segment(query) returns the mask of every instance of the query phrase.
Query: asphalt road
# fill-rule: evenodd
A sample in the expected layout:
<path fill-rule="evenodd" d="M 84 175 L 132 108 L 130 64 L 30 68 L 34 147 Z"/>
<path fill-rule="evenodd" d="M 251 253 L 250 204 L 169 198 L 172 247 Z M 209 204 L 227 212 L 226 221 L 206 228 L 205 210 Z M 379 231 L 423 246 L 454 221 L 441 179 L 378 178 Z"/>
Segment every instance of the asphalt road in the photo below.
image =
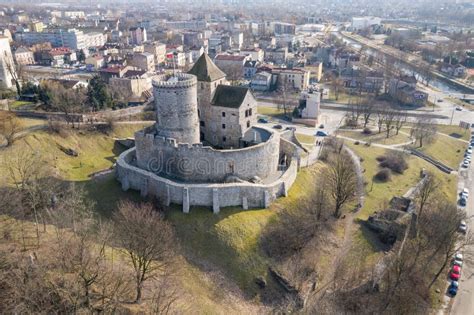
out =
<path fill-rule="evenodd" d="M 465 261 L 463 266 L 459 289 L 457 296 L 451 301 L 452 305 L 450 314 L 457 315 L 474 315 L 474 263 L 472 255 L 474 251 L 474 245 L 464 250 Z M 465 171 L 461 171 L 460 173 L 458 185 L 458 192 L 467 187 L 470 191 L 470 197 L 465 208 L 468 218 L 472 218 L 468 221 L 469 229 L 469 233 L 474 233 L 474 198 L 472 194 L 474 193 L 474 165 Z"/>

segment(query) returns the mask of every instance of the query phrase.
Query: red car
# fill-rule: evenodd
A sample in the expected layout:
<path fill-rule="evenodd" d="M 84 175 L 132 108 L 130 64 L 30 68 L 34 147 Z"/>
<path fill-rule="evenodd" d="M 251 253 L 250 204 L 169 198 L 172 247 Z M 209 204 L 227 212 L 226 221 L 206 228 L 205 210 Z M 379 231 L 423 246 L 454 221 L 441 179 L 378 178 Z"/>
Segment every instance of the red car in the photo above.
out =
<path fill-rule="evenodd" d="M 461 267 L 457 266 L 456 264 L 455 266 L 453 266 L 451 271 L 450 276 L 451 279 L 456 281 L 459 280 L 460 277 Z"/>

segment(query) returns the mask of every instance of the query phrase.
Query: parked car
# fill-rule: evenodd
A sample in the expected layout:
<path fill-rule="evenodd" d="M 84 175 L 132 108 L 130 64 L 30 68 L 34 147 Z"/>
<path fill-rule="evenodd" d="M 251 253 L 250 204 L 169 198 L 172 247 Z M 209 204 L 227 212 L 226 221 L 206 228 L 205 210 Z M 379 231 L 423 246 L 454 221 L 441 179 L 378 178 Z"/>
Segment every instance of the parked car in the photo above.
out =
<path fill-rule="evenodd" d="M 467 188 L 465 188 L 461 191 L 460 196 L 465 198 L 466 200 L 469 196 L 469 189 Z"/>
<path fill-rule="evenodd" d="M 455 254 L 454 259 L 457 260 L 463 261 L 463 256 L 462 254 L 458 252 L 458 253 Z"/>
<path fill-rule="evenodd" d="M 268 120 L 265 118 L 259 118 L 258 121 L 258 123 L 268 123 Z"/>
<path fill-rule="evenodd" d="M 454 259 L 453 261 L 453 265 L 456 265 L 462 268 L 463 264 L 463 261 L 458 260 Z"/>
<path fill-rule="evenodd" d="M 325 125 L 324 127 L 324 124 L 320 124 L 319 127 L 320 129 L 324 129 Z"/>
<path fill-rule="evenodd" d="M 459 280 L 461 275 L 461 267 L 460 267 L 456 265 L 452 267 L 450 274 L 450 278 L 455 281 Z"/>
<path fill-rule="evenodd" d="M 467 155 L 465 158 L 465 160 L 469 161 L 470 163 L 472 159 L 473 158 L 469 155 Z"/>
<path fill-rule="evenodd" d="M 471 155 L 472 153 L 472 149 L 467 149 L 466 152 L 466 154 Z"/>
<path fill-rule="evenodd" d="M 462 167 L 467 168 L 469 166 L 470 162 L 470 161 L 465 159 L 462 164 Z"/>
<path fill-rule="evenodd" d="M 296 131 L 296 127 L 288 126 L 288 128 L 287 126 L 285 130 L 289 130 Z"/>
<path fill-rule="evenodd" d="M 448 288 L 448 293 L 452 296 L 456 296 L 458 290 L 459 284 L 457 281 L 452 281 L 449 287 Z"/>
<path fill-rule="evenodd" d="M 283 129 L 283 126 L 279 124 L 278 125 L 274 125 L 273 128 L 276 129 Z"/>
<path fill-rule="evenodd" d="M 456 110 L 458 111 L 462 111 L 462 108 L 460 106 L 456 106 Z"/>
<path fill-rule="evenodd" d="M 316 132 L 316 136 L 323 137 L 328 136 L 328 133 L 324 131 L 320 131 L 322 130 Z"/>
<path fill-rule="evenodd" d="M 459 205 L 463 207 L 465 207 L 467 203 L 467 200 L 463 197 L 462 196 L 459 200 Z"/>
<path fill-rule="evenodd" d="M 459 231 L 464 234 L 466 234 L 468 226 L 467 228 L 467 224 L 466 221 L 462 220 L 460 223 L 459 227 Z"/>

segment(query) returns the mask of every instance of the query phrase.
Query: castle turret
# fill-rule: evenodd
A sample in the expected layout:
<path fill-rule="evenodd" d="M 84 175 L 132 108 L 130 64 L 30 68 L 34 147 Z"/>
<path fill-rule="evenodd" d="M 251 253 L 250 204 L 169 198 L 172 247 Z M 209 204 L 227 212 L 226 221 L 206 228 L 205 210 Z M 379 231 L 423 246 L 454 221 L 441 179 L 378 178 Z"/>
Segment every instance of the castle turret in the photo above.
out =
<path fill-rule="evenodd" d="M 187 143 L 192 144 L 200 142 L 199 124 L 197 98 L 197 80 L 194 75 L 179 73 L 173 76 L 167 75 L 156 76 L 153 81 L 153 91 L 155 100 L 156 120 L 156 129 L 159 135 L 164 137 L 173 138 L 179 143 Z"/>

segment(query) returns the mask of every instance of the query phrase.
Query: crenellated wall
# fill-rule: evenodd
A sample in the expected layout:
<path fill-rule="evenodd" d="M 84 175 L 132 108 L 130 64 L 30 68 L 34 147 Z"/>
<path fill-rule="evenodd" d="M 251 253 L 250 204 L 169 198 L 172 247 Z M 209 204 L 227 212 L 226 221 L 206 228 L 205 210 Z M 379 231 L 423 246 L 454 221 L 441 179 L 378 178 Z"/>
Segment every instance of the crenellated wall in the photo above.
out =
<path fill-rule="evenodd" d="M 259 144 L 247 148 L 227 150 L 219 150 L 200 144 L 189 144 L 177 143 L 176 139 L 165 138 L 145 130 L 135 133 L 137 166 L 142 169 L 164 176 L 185 182 L 202 183 L 208 183 L 225 182 L 228 177 L 237 177 L 243 180 L 250 180 L 256 176 L 263 179 L 276 173 L 278 169 L 280 140 L 279 134 L 270 130 L 254 127 L 270 135 L 268 140 Z"/>

